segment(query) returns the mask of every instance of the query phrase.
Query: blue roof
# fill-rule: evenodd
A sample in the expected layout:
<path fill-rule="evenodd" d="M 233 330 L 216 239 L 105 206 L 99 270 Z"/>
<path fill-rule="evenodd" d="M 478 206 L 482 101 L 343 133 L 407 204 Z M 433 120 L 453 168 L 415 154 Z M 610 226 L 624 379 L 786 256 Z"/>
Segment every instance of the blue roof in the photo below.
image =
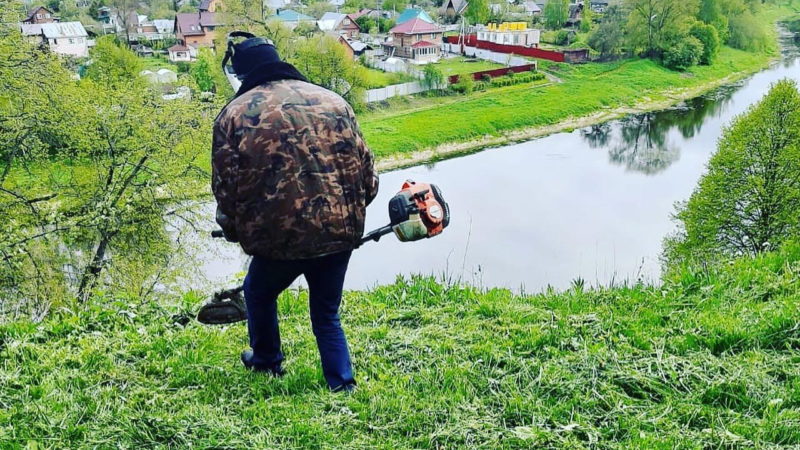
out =
<path fill-rule="evenodd" d="M 315 20 L 314 18 L 309 16 L 290 9 L 280 11 L 276 14 L 269 17 L 269 19 L 273 19 L 288 22 L 311 21 Z"/>
<path fill-rule="evenodd" d="M 433 25 L 434 21 L 424 10 L 408 8 L 397 18 L 396 23 L 398 25 L 406 22 L 415 18 L 418 18 Z"/>

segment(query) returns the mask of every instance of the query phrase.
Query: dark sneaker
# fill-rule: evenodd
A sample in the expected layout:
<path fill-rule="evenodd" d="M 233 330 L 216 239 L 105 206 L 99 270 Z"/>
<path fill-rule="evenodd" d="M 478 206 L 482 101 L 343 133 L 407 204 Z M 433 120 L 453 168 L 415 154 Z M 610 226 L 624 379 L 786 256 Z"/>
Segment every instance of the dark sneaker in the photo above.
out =
<path fill-rule="evenodd" d="M 356 390 L 356 383 L 354 382 L 349 382 L 351 383 L 346 383 L 337 387 L 332 389 L 332 392 L 337 393 L 341 393 L 339 392 L 353 394 Z"/>
<path fill-rule="evenodd" d="M 277 377 L 282 377 L 285 373 L 284 369 L 282 368 L 280 364 L 271 367 L 267 366 L 261 366 L 253 364 L 251 361 L 253 357 L 253 353 L 252 350 L 246 350 L 241 353 L 241 360 L 245 367 L 250 370 L 254 372 L 261 373 L 265 373 Z"/>

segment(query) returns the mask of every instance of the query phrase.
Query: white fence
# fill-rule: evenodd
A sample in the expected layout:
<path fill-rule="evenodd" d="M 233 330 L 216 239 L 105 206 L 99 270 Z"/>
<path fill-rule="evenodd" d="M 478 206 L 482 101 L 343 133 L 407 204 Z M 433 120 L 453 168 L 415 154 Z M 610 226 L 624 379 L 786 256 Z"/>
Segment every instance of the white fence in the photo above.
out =
<path fill-rule="evenodd" d="M 464 46 L 464 52 L 467 56 L 479 59 L 491 61 L 511 67 L 535 63 L 535 60 L 529 60 L 521 57 L 508 54 L 490 51 L 491 50 L 480 49 L 473 47 Z M 456 54 L 461 54 L 460 45 L 446 43 L 444 46 L 446 52 Z"/>
<path fill-rule="evenodd" d="M 366 90 L 366 102 L 368 103 L 382 101 L 392 97 L 398 96 L 411 95 L 429 90 L 419 82 L 416 81 L 407 83 L 392 85 L 381 88 Z"/>

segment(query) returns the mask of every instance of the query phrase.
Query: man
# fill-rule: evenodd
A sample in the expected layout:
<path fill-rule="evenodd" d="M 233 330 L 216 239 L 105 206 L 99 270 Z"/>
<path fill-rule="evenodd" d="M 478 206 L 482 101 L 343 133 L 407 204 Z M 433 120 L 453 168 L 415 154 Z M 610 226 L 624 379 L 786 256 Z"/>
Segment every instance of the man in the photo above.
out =
<path fill-rule="evenodd" d="M 280 60 L 275 48 L 263 39 L 251 38 L 234 47 L 231 65 L 243 83 L 235 98 L 221 112 L 214 123 L 212 154 L 212 188 L 218 204 L 218 222 L 229 240 L 238 241 L 246 253 L 253 256 L 244 284 L 244 291 L 251 350 L 242 353 L 242 362 L 249 369 L 279 376 L 283 374 L 276 298 L 302 274 L 308 283 L 311 321 L 321 358 L 324 376 L 333 391 L 352 391 L 355 386 L 349 352 L 338 314 L 346 270 L 351 253 L 363 233 L 366 207 L 378 193 L 378 178 L 373 166 L 373 157 L 363 140 L 352 109 L 339 95 L 308 82 L 293 66 Z"/>

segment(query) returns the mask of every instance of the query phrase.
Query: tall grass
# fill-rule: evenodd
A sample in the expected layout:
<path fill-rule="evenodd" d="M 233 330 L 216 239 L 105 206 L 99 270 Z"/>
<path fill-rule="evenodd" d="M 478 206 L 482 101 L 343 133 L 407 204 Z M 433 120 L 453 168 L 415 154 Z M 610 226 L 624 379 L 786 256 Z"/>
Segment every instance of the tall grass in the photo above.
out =
<path fill-rule="evenodd" d="M 238 362 L 238 352 L 247 345 L 244 325 L 209 329 L 190 320 L 201 299 L 190 293 L 171 305 L 153 303 L 135 306 L 112 297 L 99 299 L 86 308 L 59 311 L 43 323 L 15 322 L 0 326 L 0 447 L 109 448 L 177 447 L 222 448 L 451 448 L 456 447 L 555 448 L 694 448 L 800 446 L 800 245 L 791 245 L 778 252 L 720 267 L 686 266 L 672 271 L 662 287 L 639 285 L 590 290 L 577 286 L 566 292 L 519 296 L 504 290 L 479 290 L 415 276 L 369 292 L 347 292 L 342 313 L 352 350 L 360 390 L 353 397 L 327 393 L 308 319 L 306 292 L 288 292 L 280 301 L 288 375 L 278 380 L 246 372 Z"/>

